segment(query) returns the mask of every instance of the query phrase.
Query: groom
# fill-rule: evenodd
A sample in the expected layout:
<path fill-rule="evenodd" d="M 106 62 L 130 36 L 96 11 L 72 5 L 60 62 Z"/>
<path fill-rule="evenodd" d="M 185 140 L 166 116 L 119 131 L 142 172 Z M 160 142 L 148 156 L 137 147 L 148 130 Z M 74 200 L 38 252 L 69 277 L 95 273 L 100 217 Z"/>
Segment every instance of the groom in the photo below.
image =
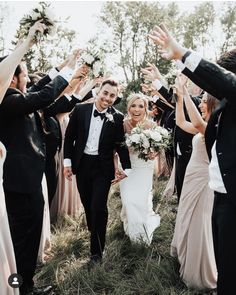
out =
<path fill-rule="evenodd" d="M 114 151 L 118 152 L 122 167 L 126 171 L 121 171 L 117 174 L 119 179 L 126 177 L 128 171 L 131 167 L 128 150 L 124 143 L 123 115 L 112 107 L 118 95 L 118 84 L 112 80 L 105 80 L 101 85 L 95 103 L 89 103 L 77 105 L 73 112 L 68 125 L 65 136 L 64 151 L 64 175 L 68 180 L 72 180 L 72 172 L 76 175 L 77 185 L 86 216 L 88 229 L 91 234 L 90 243 L 91 257 L 91 261 L 96 262 L 101 261 L 105 243 L 106 228 L 108 216 L 107 201 L 109 191 L 112 179 L 115 177 L 114 160 Z"/>

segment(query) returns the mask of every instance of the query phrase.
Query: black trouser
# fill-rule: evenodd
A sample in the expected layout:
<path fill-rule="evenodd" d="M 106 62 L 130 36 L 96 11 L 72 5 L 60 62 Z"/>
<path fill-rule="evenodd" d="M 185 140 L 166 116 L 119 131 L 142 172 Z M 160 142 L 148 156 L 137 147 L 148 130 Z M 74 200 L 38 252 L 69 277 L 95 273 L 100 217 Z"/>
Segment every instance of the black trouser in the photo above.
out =
<path fill-rule="evenodd" d="M 107 200 L 111 183 L 110 179 L 104 176 L 103 172 L 99 164 L 99 156 L 93 156 L 84 154 L 80 164 L 78 173 L 76 176 L 78 189 L 80 194 L 81 201 L 84 207 L 86 216 L 88 229 L 91 233 L 90 245 L 91 255 L 97 255 L 101 257 L 104 249 L 105 243 L 106 228 L 107 224 L 108 215 L 107 204 Z"/>
<path fill-rule="evenodd" d="M 235 268 L 236 264 L 236 252 L 235 254 L 236 246 L 236 208 L 233 204 L 231 200 L 229 195 L 215 192 L 215 197 L 212 216 L 212 220 L 213 238 L 215 255 L 218 273 L 217 288 L 217 295 L 231 295 L 236 294 L 235 287 L 236 272 Z"/>
<path fill-rule="evenodd" d="M 33 277 L 35 272 L 38 254 L 42 228 L 43 217 L 44 201 L 41 187 L 33 193 L 30 194 L 13 192 L 4 189 L 5 195 L 6 205 L 9 221 L 10 228 L 16 260 L 17 273 L 21 275 L 23 279 L 23 284 L 20 290 L 24 290 L 33 286 Z"/>
<path fill-rule="evenodd" d="M 179 202 L 181 194 L 182 188 L 183 185 L 186 168 L 190 159 L 191 155 L 190 153 L 186 155 L 176 155 L 176 167 L 175 182 L 177 194 L 178 202 Z"/>

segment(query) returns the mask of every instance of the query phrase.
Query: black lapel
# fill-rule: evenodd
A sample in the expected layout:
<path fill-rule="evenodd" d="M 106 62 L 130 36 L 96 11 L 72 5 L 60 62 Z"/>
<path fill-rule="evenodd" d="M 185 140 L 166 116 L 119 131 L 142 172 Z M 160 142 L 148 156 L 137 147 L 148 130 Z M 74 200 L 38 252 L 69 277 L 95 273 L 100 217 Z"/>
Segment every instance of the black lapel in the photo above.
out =
<path fill-rule="evenodd" d="M 93 107 L 93 103 L 89 104 L 88 103 L 88 108 L 85 114 L 84 113 L 85 119 L 85 132 L 86 136 L 88 136 L 89 130 L 91 119 Z"/>
<path fill-rule="evenodd" d="M 99 146 L 100 144 L 101 143 L 105 133 L 106 128 L 110 125 L 108 124 L 114 124 L 114 122 L 108 122 L 110 121 L 106 118 L 108 117 L 105 117 L 104 120 L 100 136 L 99 141 Z M 113 108 L 108 108 L 107 113 L 114 115 L 115 111 Z"/>

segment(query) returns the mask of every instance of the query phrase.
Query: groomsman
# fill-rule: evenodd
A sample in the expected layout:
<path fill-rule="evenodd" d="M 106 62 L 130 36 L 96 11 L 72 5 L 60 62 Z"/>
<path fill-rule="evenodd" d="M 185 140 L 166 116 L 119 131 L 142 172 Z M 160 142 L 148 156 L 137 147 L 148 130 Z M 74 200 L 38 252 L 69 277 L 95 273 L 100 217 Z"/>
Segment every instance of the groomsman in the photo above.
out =
<path fill-rule="evenodd" d="M 23 284 L 20 289 L 21 295 L 27 294 L 33 290 L 42 294 L 46 294 L 51 287 L 41 288 L 38 291 L 34 286 L 33 278 L 36 266 L 38 252 L 42 226 L 44 203 L 41 186 L 42 178 L 45 168 L 45 149 L 44 134 L 38 110 L 44 108 L 53 102 L 68 85 L 68 81 L 72 75 L 74 65 L 70 60 L 65 68 L 60 71 L 52 81 L 48 76 L 39 81 L 31 90 L 37 91 L 26 93 L 26 85 L 28 81 L 28 74 L 26 65 L 22 63 L 17 66 L 9 88 L 6 93 L 0 106 L 0 139 L 6 147 L 7 153 L 3 171 L 3 185 L 5 194 L 6 204 L 13 244 L 16 258 L 17 270 L 23 279 Z"/>
<path fill-rule="evenodd" d="M 235 293 L 236 237 L 235 233 L 236 227 L 236 156 L 235 152 L 236 146 L 236 122 L 235 118 L 236 112 L 236 50 L 234 49 L 222 55 L 218 62 L 222 67 L 208 61 L 202 58 L 194 52 L 189 51 L 181 46 L 177 42 L 163 25 L 162 27 L 156 27 L 149 37 L 157 44 L 161 46 L 163 50 L 162 53 L 163 57 L 169 59 L 178 59 L 185 63 L 186 69 L 183 73 L 190 77 L 192 81 L 206 91 L 220 100 L 220 107 L 213 112 L 208 123 L 205 135 L 206 146 L 211 161 L 209 167 L 209 172 L 210 178 L 209 185 L 215 192 L 215 198 L 212 219 L 214 246 L 216 260 L 218 273 L 217 290 L 217 295 L 231 295 Z"/>
<path fill-rule="evenodd" d="M 76 174 L 77 185 L 86 216 L 88 229 L 91 234 L 90 242 L 91 258 L 91 262 L 100 262 L 102 258 L 105 242 L 106 229 L 108 216 L 107 204 L 107 200 L 111 182 L 115 178 L 114 163 L 114 151 L 118 152 L 123 170 L 116 177 L 120 179 L 126 177 L 128 171 L 131 167 L 128 150 L 124 144 L 125 140 L 124 136 L 123 119 L 123 115 L 112 107 L 118 95 L 118 84 L 112 80 L 105 80 L 101 85 L 95 103 L 80 104 L 75 107 L 66 130 L 64 148 L 64 174 L 67 179 L 71 180 L 72 174 Z"/>

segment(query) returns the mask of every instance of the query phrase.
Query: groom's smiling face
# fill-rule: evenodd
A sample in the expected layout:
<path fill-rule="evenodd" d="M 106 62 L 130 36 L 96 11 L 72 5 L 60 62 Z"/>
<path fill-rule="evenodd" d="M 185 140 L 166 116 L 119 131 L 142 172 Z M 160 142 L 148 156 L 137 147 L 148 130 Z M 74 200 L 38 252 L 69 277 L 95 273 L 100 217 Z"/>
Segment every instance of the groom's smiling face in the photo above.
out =
<path fill-rule="evenodd" d="M 102 111 L 113 105 L 117 97 L 118 93 L 118 87 L 116 86 L 112 86 L 109 84 L 104 84 L 98 93 L 97 99 L 96 102 L 96 106 L 99 111 Z"/>

